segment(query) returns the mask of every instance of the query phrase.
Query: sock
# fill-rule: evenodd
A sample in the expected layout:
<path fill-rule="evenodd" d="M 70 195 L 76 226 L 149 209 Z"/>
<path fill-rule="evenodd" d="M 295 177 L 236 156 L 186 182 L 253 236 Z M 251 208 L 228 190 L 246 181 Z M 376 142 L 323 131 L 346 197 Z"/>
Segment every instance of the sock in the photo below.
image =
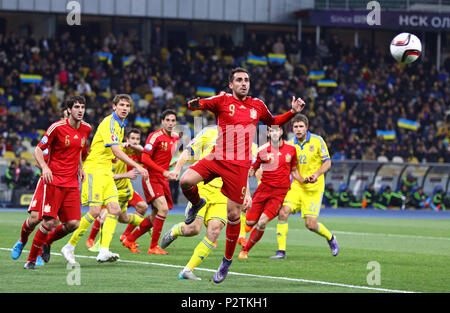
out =
<path fill-rule="evenodd" d="M 235 250 L 238 240 L 240 229 L 241 228 L 240 217 L 236 218 L 238 219 L 232 221 L 228 219 L 226 230 L 226 240 L 225 253 L 225 257 L 227 260 L 231 260 L 234 254 Z"/>
<path fill-rule="evenodd" d="M 138 238 L 147 232 L 152 228 L 153 224 L 151 221 L 149 216 L 147 216 L 147 217 L 143 219 L 138 228 L 133 232 L 127 236 L 127 240 L 131 242 L 135 242 Z"/>
<path fill-rule="evenodd" d="M 246 237 L 246 214 L 242 212 L 241 212 L 240 216 L 241 222 L 240 227 L 240 232 L 239 237 Z"/>
<path fill-rule="evenodd" d="M 277 228 L 277 236 L 278 250 L 281 250 L 286 251 L 286 244 L 288 229 L 288 225 L 287 221 L 283 222 L 282 221 L 278 221 Z"/>
<path fill-rule="evenodd" d="M 102 227 L 102 234 L 100 240 L 100 247 L 103 248 L 107 248 L 109 249 L 117 224 L 118 220 L 118 216 L 117 215 L 113 215 L 108 213 L 106 216 L 105 220 Z"/>
<path fill-rule="evenodd" d="M 260 230 L 257 228 L 255 228 L 252 232 L 248 241 L 246 245 L 243 249 L 243 250 L 248 251 L 261 239 L 264 233 L 264 230 Z"/>
<path fill-rule="evenodd" d="M 74 231 L 72 236 L 69 241 L 69 245 L 70 244 L 75 247 L 80 239 L 86 232 L 90 225 L 94 222 L 95 219 L 89 212 L 86 214 L 81 218 L 79 227 Z"/>
<path fill-rule="evenodd" d="M 153 248 L 157 246 L 159 241 L 160 236 L 164 222 L 165 222 L 166 216 L 162 216 L 158 214 L 157 214 L 153 222 L 152 240 L 151 241 L 150 248 Z"/>
<path fill-rule="evenodd" d="M 200 198 L 197 185 L 194 185 L 194 186 L 188 189 L 182 189 L 182 191 L 186 198 L 194 205 L 198 204 L 200 202 Z"/>
<path fill-rule="evenodd" d="M 33 231 L 35 228 L 35 226 L 30 226 L 29 223 L 29 218 L 27 218 L 24 222 L 21 231 L 21 236 L 20 241 L 22 242 L 23 246 L 25 246 L 28 240 L 29 236 Z"/>
<path fill-rule="evenodd" d="M 101 227 L 101 225 L 99 220 L 97 217 L 94 222 L 92 226 L 90 234 L 89 239 L 95 240 L 96 236 L 97 236 L 99 231 Z"/>
<path fill-rule="evenodd" d="M 204 261 L 207 257 L 213 248 L 214 247 L 214 243 L 213 243 L 205 236 L 202 241 L 198 244 L 194 250 L 194 252 L 186 266 L 187 267 L 193 271 L 195 267 L 196 267 Z"/>
<path fill-rule="evenodd" d="M 144 219 L 140 216 L 136 214 L 129 214 L 129 216 L 130 220 L 129 220 L 128 224 L 135 227 L 140 225 L 140 224 L 143 220 Z"/>
<path fill-rule="evenodd" d="M 59 224 L 54 230 L 48 234 L 47 239 L 47 244 L 50 245 L 55 241 L 60 239 L 64 237 L 69 233 L 66 226 L 63 224 Z"/>
<path fill-rule="evenodd" d="M 331 240 L 332 236 L 331 232 L 321 223 L 318 223 L 318 227 L 316 231 L 316 233 L 317 233 L 323 237 L 324 237 L 328 240 L 327 241 Z"/>
<path fill-rule="evenodd" d="M 51 231 L 43 225 L 41 225 L 34 237 L 33 241 L 27 261 L 31 261 L 36 262 L 36 259 L 38 255 L 39 255 L 42 248 L 42 245 L 46 242 L 48 233 Z"/>
<path fill-rule="evenodd" d="M 176 238 L 180 236 L 184 236 L 182 229 L 182 225 L 185 223 L 184 222 L 174 225 L 177 227 L 173 227 L 172 234 L 172 236 Z"/>

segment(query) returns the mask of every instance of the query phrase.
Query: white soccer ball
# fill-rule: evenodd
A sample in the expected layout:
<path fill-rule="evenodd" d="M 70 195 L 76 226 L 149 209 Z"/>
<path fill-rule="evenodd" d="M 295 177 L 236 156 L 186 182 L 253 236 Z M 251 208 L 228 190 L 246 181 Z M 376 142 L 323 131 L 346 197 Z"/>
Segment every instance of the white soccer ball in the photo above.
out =
<path fill-rule="evenodd" d="M 392 55 L 396 61 L 401 63 L 408 64 L 413 62 L 418 59 L 421 54 L 422 50 L 422 46 L 421 42 L 419 38 L 413 34 L 408 33 L 404 32 L 406 33 L 401 33 L 395 36 L 391 42 L 390 47 L 390 51 Z"/>

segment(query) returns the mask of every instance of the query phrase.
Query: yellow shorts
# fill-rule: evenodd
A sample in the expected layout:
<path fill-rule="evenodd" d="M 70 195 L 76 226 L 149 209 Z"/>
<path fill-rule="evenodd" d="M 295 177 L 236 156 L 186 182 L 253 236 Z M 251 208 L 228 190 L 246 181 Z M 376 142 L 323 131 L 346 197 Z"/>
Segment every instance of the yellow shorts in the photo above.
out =
<path fill-rule="evenodd" d="M 308 190 L 298 186 L 292 185 L 285 198 L 282 204 L 289 206 L 291 210 L 291 214 L 296 214 L 300 210 L 303 218 L 310 216 L 318 217 L 320 212 L 321 204 L 322 200 L 323 192 L 322 190 Z"/>
<path fill-rule="evenodd" d="M 134 191 L 134 190 L 130 181 L 129 181 L 126 188 L 124 188 L 118 189 L 118 199 L 121 210 L 121 212 L 123 212 L 127 211 L 128 206 L 128 202 L 132 199 Z"/>
<path fill-rule="evenodd" d="M 199 182 L 198 186 L 200 198 L 201 197 L 206 199 L 206 205 L 198 212 L 197 217 L 203 220 L 206 227 L 209 220 L 214 219 L 218 219 L 226 225 L 227 223 L 227 199 L 222 193 L 220 188 L 209 186 Z M 188 203 L 186 211 L 190 208 L 191 204 L 192 203 Z"/>
<path fill-rule="evenodd" d="M 83 206 L 105 206 L 109 203 L 114 202 L 118 203 L 118 192 L 112 175 L 100 174 L 86 173 L 86 179 L 82 185 L 81 200 Z"/>

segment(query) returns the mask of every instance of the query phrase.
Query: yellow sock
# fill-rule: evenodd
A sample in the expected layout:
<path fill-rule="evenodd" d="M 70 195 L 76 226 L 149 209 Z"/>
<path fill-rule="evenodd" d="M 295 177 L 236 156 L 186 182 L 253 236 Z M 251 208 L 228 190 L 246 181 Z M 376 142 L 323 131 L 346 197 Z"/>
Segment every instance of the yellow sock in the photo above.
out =
<path fill-rule="evenodd" d="M 288 228 L 288 223 L 287 221 L 283 222 L 278 221 L 277 228 L 277 234 L 278 250 L 282 250 L 286 251 L 286 247 Z"/>
<path fill-rule="evenodd" d="M 181 223 L 180 223 L 176 225 L 175 226 L 177 227 L 173 227 L 172 234 L 173 237 L 184 236 L 182 229 L 182 225 L 185 223 L 183 222 Z"/>
<path fill-rule="evenodd" d="M 186 267 L 187 267 L 192 270 L 196 267 L 203 262 L 203 261 L 209 254 L 213 248 L 214 247 L 214 243 L 213 243 L 205 236 L 201 242 L 197 245 L 191 258 L 187 264 Z"/>
<path fill-rule="evenodd" d="M 118 216 L 114 215 L 108 213 L 103 224 L 102 229 L 102 235 L 100 241 L 100 247 L 103 248 L 107 248 L 109 249 L 110 244 L 115 231 L 118 220 Z"/>
<path fill-rule="evenodd" d="M 331 240 L 332 236 L 331 232 L 321 223 L 318 223 L 318 227 L 316 233 L 317 233 L 322 236 L 326 238 L 328 241 Z"/>
<path fill-rule="evenodd" d="M 129 214 L 130 219 L 128 223 L 128 224 L 136 226 L 139 226 L 140 224 L 143 220 L 143 218 L 137 214 Z"/>
<path fill-rule="evenodd" d="M 89 212 L 83 216 L 80 221 L 79 227 L 74 231 L 68 243 L 75 247 L 81 238 L 86 232 L 90 225 L 94 222 L 95 219 Z"/>
<path fill-rule="evenodd" d="M 239 237 L 246 237 L 246 232 L 245 228 L 246 222 L 246 217 L 245 213 L 242 213 L 242 211 L 240 217 L 241 221 L 241 225 Z"/>

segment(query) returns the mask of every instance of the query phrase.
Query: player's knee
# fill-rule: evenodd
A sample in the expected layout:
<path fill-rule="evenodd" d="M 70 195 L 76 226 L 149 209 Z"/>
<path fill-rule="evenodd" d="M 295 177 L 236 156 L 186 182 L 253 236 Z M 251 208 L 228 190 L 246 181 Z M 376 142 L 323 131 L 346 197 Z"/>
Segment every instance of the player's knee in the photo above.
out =
<path fill-rule="evenodd" d="M 286 221 L 288 219 L 290 212 L 290 207 L 286 206 L 282 206 L 282 207 L 279 212 L 279 220 L 284 221 Z"/>
<path fill-rule="evenodd" d="M 310 220 L 308 219 L 306 220 L 305 221 L 305 225 L 308 230 L 315 232 L 317 229 L 317 224 L 314 220 Z"/>
<path fill-rule="evenodd" d="M 78 220 L 71 220 L 66 223 L 66 227 L 68 232 L 72 232 L 76 230 L 79 226 L 80 221 Z"/>
<path fill-rule="evenodd" d="M 193 185 L 189 178 L 184 175 L 180 178 L 180 182 L 179 182 L 181 189 L 188 189 L 192 187 Z"/>
<path fill-rule="evenodd" d="M 148 209 L 148 204 L 144 201 L 139 202 L 136 206 L 136 211 L 142 215 L 146 215 L 144 214 L 146 213 Z"/>
<path fill-rule="evenodd" d="M 56 228 L 58 224 L 58 220 L 54 218 L 44 217 L 43 222 L 43 224 L 47 229 L 52 230 Z"/>

